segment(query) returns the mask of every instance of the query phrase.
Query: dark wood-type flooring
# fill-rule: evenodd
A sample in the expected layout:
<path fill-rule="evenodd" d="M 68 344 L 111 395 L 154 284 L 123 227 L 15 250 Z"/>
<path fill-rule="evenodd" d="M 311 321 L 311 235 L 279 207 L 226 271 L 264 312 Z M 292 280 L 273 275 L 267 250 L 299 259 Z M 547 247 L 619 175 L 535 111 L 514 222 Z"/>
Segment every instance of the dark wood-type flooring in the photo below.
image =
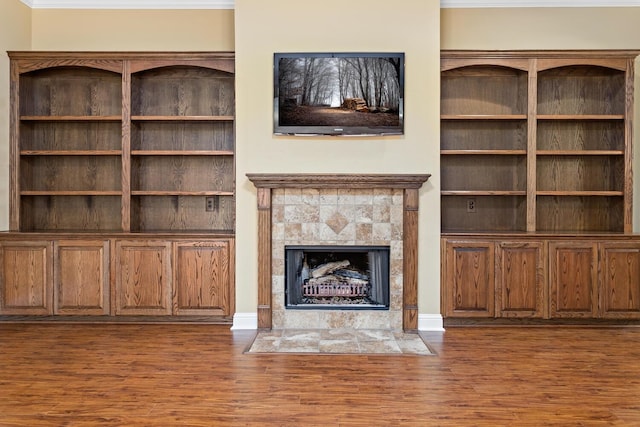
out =
<path fill-rule="evenodd" d="M 228 325 L 31 324 L 0 323 L 0 426 L 246 426 L 357 426 L 547 426 L 640 426 L 640 327 L 595 328 L 579 327 L 458 327 L 423 335 L 437 356 L 295 355 L 243 354 L 256 333 L 252 331 L 230 331 Z"/>

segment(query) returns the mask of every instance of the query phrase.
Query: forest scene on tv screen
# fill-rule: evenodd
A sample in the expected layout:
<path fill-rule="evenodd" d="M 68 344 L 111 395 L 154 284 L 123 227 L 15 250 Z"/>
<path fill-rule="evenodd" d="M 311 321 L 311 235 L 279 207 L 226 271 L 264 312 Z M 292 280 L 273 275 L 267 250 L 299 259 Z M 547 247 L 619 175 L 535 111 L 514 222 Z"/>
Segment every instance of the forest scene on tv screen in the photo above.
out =
<path fill-rule="evenodd" d="M 360 126 L 375 128 L 392 127 L 400 127 L 400 104 L 402 96 L 401 75 L 401 57 L 391 55 L 383 56 L 323 57 L 303 56 L 278 58 L 278 106 L 280 126 Z"/>

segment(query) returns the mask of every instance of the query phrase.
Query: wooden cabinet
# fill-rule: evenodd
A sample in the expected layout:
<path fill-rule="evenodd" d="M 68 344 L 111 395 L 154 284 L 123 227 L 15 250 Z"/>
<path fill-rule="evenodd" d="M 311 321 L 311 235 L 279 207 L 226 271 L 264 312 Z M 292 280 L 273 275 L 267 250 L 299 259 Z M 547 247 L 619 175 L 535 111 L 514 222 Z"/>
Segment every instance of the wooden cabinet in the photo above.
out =
<path fill-rule="evenodd" d="M 496 247 L 496 317 L 524 317 L 541 318 L 545 316 L 546 275 L 544 246 L 541 242 L 521 241 L 503 241 L 495 243 Z"/>
<path fill-rule="evenodd" d="M 132 316 L 205 315 L 228 319 L 234 312 L 235 154 L 235 69 L 233 52 L 9 52 L 11 68 L 10 149 L 10 233 L 0 234 L 3 255 L 0 313 L 27 315 L 107 315 Z"/>
<path fill-rule="evenodd" d="M 631 129 L 633 97 L 633 63 L 638 51 L 523 51 L 517 52 L 443 51 L 441 63 L 441 128 L 442 232 L 536 232 L 555 233 L 578 232 L 631 232 L 631 146 Z"/>
<path fill-rule="evenodd" d="M 175 268 L 173 279 L 174 286 L 173 297 L 173 313 L 177 315 L 216 315 L 229 316 L 235 304 L 235 296 L 227 284 L 234 282 L 234 243 L 231 239 L 205 242 L 183 241 L 173 243 L 173 256 Z"/>
<path fill-rule="evenodd" d="M 550 317 L 555 318 L 574 318 L 597 317 L 598 313 L 597 306 L 597 244 L 591 241 L 581 242 L 561 242 L 551 241 L 549 245 L 550 295 Z"/>
<path fill-rule="evenodd" d="M 45 315 L 53 314 L 53 286 L 52 259 L 53 246 L 51 241 L 0 241 L 0 314 Z"/>
<path fill-rule="evenodd" d="M 234 239 L 180 240 L 139 240 L 117 240 L 115 244 L 114 277 L 115 284 L 113 296 L 115 315 L 209 315 L 227 317 L 232 315 L 235 304 L 234 286 L 229 286 L 234 283 Z"/>
<path fill-rule="evenodd" d="M 640 235 L 591 235 L 579 237 L 539 236 L 526 237 L 513 235 L 474 237 L 460 234 L 443 237 L 442 242 L 443 259 L 441 279 L 442 299 L 442 311 L 445 318 L 473 318 L 477 319 L 496 318 L 550 319 L 561 321 L 604 319 L 640 319 Z"/>
<path fill-rule="evenodd" d="M 126 241 L 117 240 L 115 246 L 114 275 L 115 279 L 114 296 L 114 309 L 116 315 L 171 315 L 171 247 L 168 241 L 152 241 L 144 240 Z"/>
<path fill-rule="evenodd" d="M 109 240 L 60 240 L 54 242 L 54 314 L 77 315 L 110 315 L 109 253 Z"/>
<path fill-rule="evenodd" d="M 448 240 L 444 243 L 445 271 L 444 277 L 451 279 L 442 285 L 446 293 L 443 299 L 445 303 L 444 312 L 446 316 L 463 317 L 492 317 L 496 314 L 494 308 L 495 270 L 494 263 L 495 251 L 493 242 Z"/>
<path fill-rule="evenodd" d="M 530 317 L 543 318 L 545 311 L 545 273 L 544 246 L 539 242 L 522 241 L 514 240 L 496 241 L 488 239 L 452 239 L 443 239 L 443 265 L 442 280 L 443 312 L 445 317 L 465 317 L 482 318 L 505 317 Z"/>
<path fill-rule="evenodd" d="M 623 50 L 582 51 L 442 51 L 441 57 L 441 220 L 443 241 L 442 308 L 445 317 L 509 317 L 541 319 L 639 318 L 636 242 L 640 240 L 632 231 L 632 138 L 634 61 L 640 52 Z M 480 256 L 480 246 L 487 252 Z"/>
<path fill-rule="evenodd" d="M 640 242 L 606 242 L 601 244 L 599 249 L 601 269 L 601 285 L 599 297 L 600 313 L 603 318 L 640 318 Z"/>

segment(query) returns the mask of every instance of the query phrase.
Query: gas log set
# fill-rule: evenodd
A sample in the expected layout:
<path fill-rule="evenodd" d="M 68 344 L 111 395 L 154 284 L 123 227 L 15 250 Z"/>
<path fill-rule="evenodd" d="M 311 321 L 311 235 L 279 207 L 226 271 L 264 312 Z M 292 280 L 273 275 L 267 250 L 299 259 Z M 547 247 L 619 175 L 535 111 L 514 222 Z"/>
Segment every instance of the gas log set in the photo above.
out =
<path fill-rule="evenodd" d="M 367 300 L 370 293 L 370 287 L 369 276 L 363 272 L 351 266 L 348 260 L 325 263 L 309 271 L 306 261 L 303 267 L 302 278 L 303 280 L 302 291 L 303 302 L 310 303 L 320 303 L 324 300 L 325 304 L 333 302 L 342 304 L 355 303 L 360 303 Z M 352 302 L 351 298 L 357 298 Z"/>
<path fill-rule="evenodd" d="M 307 247 L 293 246 L 285 249 L 286 266 L 285 283 L 287 308 L 318 308 L 322 306 L 329 308 L 365 308 L 388 309 L 389 303 L 389 247 L 364 247 L 360 246 L 332 247 L 321 246 Z"/>

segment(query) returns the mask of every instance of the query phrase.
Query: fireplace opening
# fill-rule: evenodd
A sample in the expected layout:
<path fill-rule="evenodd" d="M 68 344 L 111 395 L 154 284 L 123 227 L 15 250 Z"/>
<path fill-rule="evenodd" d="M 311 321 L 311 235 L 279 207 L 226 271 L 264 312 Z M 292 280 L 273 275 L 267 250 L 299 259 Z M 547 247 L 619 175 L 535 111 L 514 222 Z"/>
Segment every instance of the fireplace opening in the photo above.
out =
<path fill-rule="evenodd" d="M 300 309 L 389 309 L 389 282 L 390 270 L 388 246 L 285 246 L 285 307 Z"/>

